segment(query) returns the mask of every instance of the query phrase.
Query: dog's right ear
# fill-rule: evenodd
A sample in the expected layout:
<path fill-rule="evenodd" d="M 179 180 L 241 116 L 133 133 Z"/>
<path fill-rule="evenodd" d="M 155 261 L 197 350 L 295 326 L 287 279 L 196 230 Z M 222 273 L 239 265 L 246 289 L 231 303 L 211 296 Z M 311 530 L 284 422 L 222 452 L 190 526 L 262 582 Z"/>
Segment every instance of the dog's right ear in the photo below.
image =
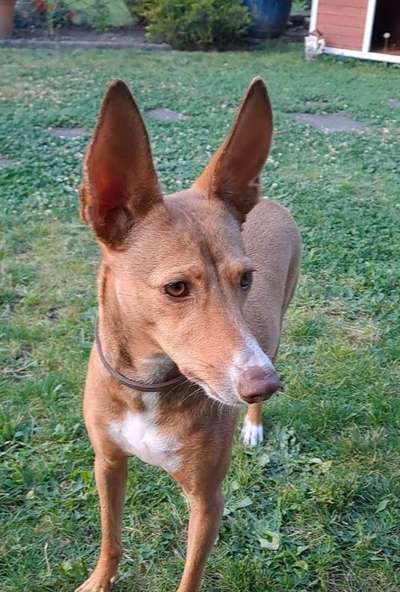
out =
<path fill-rule="evenodd" d="M 106 92 L 95 131 L 86 153 L 83 169 L 83 180 L 81 186 L 81 215 L 83 220 L 90 225 L 97 237 L 107 245 L 118 248 L 123 242 L 134 222 L 143 217 L 157 203 L 161 202 L 162 198 L 154 166 L 148 137 L 145 126 L 139 111 L 127 86 L 121 81 L 114 81 Z"/>

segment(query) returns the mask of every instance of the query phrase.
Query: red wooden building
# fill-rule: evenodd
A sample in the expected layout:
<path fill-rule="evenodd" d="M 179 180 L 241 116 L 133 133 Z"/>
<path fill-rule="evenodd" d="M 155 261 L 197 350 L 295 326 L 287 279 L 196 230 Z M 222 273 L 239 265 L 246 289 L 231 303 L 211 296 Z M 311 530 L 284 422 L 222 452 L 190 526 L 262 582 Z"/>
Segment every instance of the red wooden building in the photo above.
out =
<path fill-rule="evenodd" d="M 334 54 L 372 60 L 400 63 L 400 0 L 313 0 L 310 23 L 310 32 L 318 31 L 325 41 L 324 53 Z"/>

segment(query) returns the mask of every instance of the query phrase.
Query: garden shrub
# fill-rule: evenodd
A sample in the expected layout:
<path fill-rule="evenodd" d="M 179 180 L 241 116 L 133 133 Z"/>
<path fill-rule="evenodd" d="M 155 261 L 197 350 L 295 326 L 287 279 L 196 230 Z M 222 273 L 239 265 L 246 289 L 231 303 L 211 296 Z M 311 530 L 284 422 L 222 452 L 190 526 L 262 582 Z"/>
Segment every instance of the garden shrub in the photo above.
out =
<path fill-rule="evenodd" d="M 89 26 L 99 32 L 107 30 L 110 19 L 110 0 L 18 0 L 16 7 L 15 27 L 20 28 L 38 28 L 47 29 L 49 34 L 53 34 L 55 30 L 73 25 L 78 25 Z"/>
<path fill-rule="evenodd" d="M 248 9 L 238 0 L 152 0 L 144 11 L 149 23 L 147 30 L 150 38 L 157 41 L 165 41 L 175 48 L 182 49 L 203 49 L 211 47 L 225 48 L 231 46 L 245 37 L 252 21 Z"/>
<path fill-rule="evenodd" d="M 131 15 L 137 23 L 141 24 L 145 24 L 148 22 L 147 15 L 152 8 L 158 3 L 158 0 L 124 0 L 125 4 L 129 11 Z"/>
<path fill-rule="evenodd" d="M 51 33 L 56 29 L 70 25 L 70 10 L 63 0 L 48 2 L 44 0 L 19 0 L 16 5 L 15 24 L 15 28 L 40 28 L 47 29 Z"/>

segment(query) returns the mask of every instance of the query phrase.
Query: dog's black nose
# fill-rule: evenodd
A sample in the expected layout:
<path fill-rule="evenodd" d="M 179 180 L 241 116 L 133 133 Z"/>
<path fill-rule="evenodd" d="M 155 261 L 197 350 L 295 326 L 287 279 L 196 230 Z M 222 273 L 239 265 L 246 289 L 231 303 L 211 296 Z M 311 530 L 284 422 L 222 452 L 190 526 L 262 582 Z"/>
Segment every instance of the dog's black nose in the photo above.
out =
<path fill-rule="evenodd" d="M 238 387 L 239 395 L 242 400 L 249 404 L 260 402 L 268 398 L 280 388 L 280 381 L 278 376 L 272 368 L 265 368 L 254 366 L 247 369 L 240 375 Z"/>

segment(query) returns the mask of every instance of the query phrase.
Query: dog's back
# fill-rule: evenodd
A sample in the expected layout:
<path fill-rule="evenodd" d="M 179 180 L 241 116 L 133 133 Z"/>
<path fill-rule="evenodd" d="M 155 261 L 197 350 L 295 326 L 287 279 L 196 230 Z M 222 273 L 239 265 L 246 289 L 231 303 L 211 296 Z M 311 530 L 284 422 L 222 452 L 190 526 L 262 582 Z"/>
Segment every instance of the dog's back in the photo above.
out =
<path fill-rule="evenodd" d="M 255 269 L 253 285 L 247 300 L 245 310 L 246 320 L 253 334 L 265 352 L 273 359 L 277 353 L 282 319 L 294 292 L 297 283 L 301 248 L 299 232 L 292 217 L 286 208 L 268 199 L 263 199 L 249 214 L 244 225 L 243 234 L 246 251 L 254 264 Z"/>
<path fill-rule="evenodd" d="M 264 351 L 273 361 L 276 357 L 279 345 L 281 327 L 283 316 L 295 290 L 298 279 L 301 247 L 300 238 L 295 222 L 286 208 L 268 199 L 262 199 L 248 215 L 243 230 L 245 249 L 255 268 L 253 284 L 245 305 L 245 317 L 250 330 Z M 248 408 L 241 435 L 244 443 L 249 446 L 254 446 L 263 441 L 262 403 L 256 403 Z"/>

